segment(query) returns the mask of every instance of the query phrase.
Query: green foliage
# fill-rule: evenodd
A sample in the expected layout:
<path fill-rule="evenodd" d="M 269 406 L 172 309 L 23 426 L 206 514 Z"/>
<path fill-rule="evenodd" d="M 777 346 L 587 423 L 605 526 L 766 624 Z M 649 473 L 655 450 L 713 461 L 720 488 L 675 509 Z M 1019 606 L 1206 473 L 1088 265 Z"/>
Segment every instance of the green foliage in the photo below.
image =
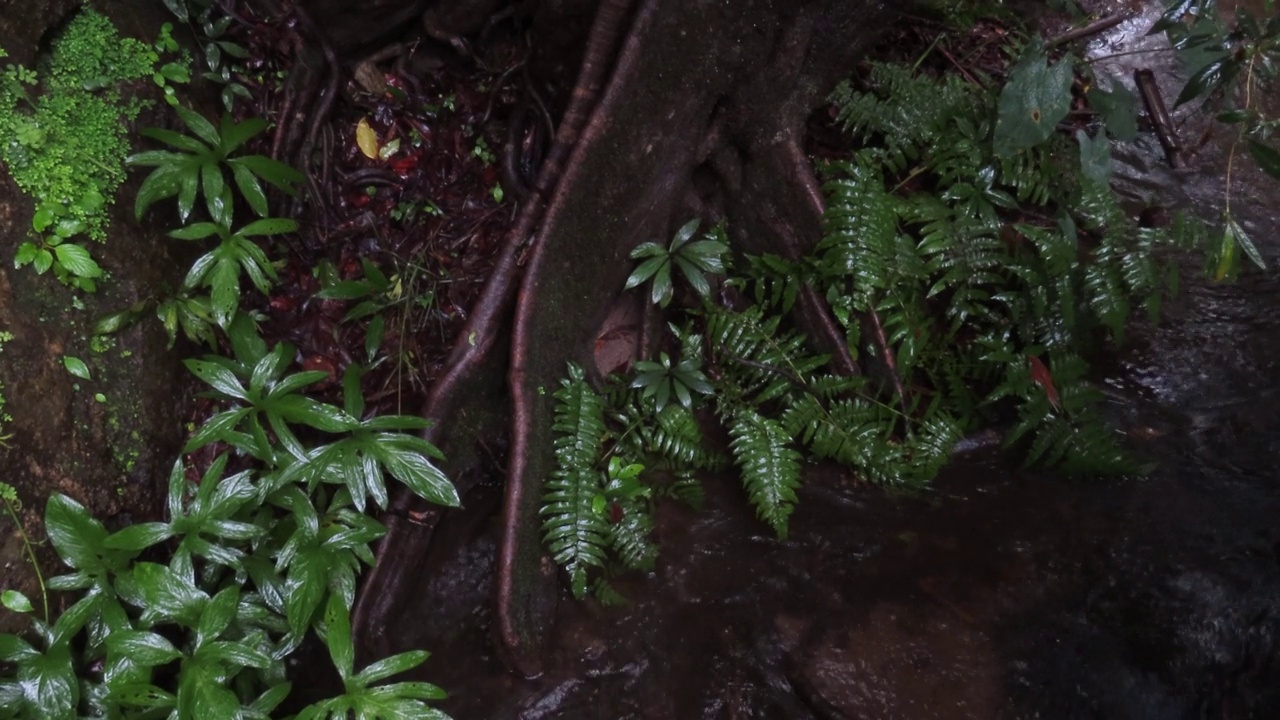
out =
<path fill-rule="evenodd" d="M 1198 99 L 1204 100 L 1204 106 L 1216 105 L 1218 121 L 1237 126 L 1237 135 L 1230 148 L 1224 190 L 1225 202 L 1221 219 L 1222 231 L 1211 248 L 1209 267 L 1214 279 L 1220 281 L 1236 277 L 1242 253 L 1261 269 L 1266 267 L 1252 240 L 1232 214 L 1233 167 L 1236 154 L 1244 149 L 1264 173 L 1280 180 L 1280 153 L 1274 136 L 1280 125 L 1280 118 L 1269 117 L 1267 107 L 1258 99 L 1274 96 L 1280 85 L 1280 15 L 1273 0 L 1267 0 L 1261 18 L 1247 7 L 1237 7 L 1229 20 L 1220 12 L 1217 0 L 1173 0 L 1151 32 L 1165 32 L 1191 74 L 1176 101 L 1178 105 Z"/>
<path fill-rule="evenodd" d="M 349 614 L 361 565 L 373 563 L 372 545 L 386 530 L 361 512 L 366 495 L 385 505 L 384 468 L 426 499 L 457 505 L 454 487 L 424 459 L 440 453 L 420 438 L 401 431 L 422 429 L 420 418 L 382 417 L 358 421 L 362 408 L 358 383 L 348 383 L 344 410 L 300 396 L 295 391 L 316 378 L 314 373 L 282 374 L 293 352 L 279 348 L 257 358 L 252 370 L 224 362 L 190 363 L 221 399 L 246 403 L 214 416 L 193 437 L 189 450 L 220 440 L 262 462 L 228 475 L 232 456 L 221 452 L 195 483 L 180 460 L 170 473 L 166 521 L 136 524 L 111 534 L 77 502 L 57 494 L 47 504 L 45 522 L 50 542 L 72 572 L 49 580 L 48 588 L 86 593 L 50 627 L 34 619 L 39 648 L 13 635 L 0 635 L 0 660 L 14 664 L 16 675 L 0 678 L 0 695 L 19 718 L 72 718 L 84 714 L 138 719 L 176 711 L 180 717 L 266 717 L 289 693 L 282 660 L 314 628 L 324 638 L 344 683 L 343 694 L 306 708 L 299 717 L 344 717 L 348 708 L 372 717 L 445 717 L 420 703 L 444 694 L 426 683 L 373 684 L 422 663 L 425 652 L 398 655 L 353 673 Z M 336 442 L 306 450 L 288 428 L 289 422 L 347 435 Z M 155 546 L 166 548 L 167 564 L 143 561 Z M 96 664 L 104 668 L 100 677 L 77 670 Z M 281 451 L 265 443 L 270 432 L 285 446 Z M 346 464 L 334 455 L 361 457 Z"/>
<path fill-rule="evenodd" d="M 235 77 L 243 72 L 243 64 L 239 62 L 250 57 L 249 51 L 243 46 L 225 39 L 234 19 L 232 15 L 224 13 L 215 0 L 164 0 L 164 4 L 179 21 L 191 27 L 199 40 L 199 46 L 206 68 L 200 75 L 201 79 L 222 86 L 220 97 L 226 111 L 232 112 L 236 98 L 251 100 L 252 96 L 249 90 Z"/>
<path fill-rule="evenodd" d="M 636 376 L 631 383 L 631 387 L 641 389 L 644 398 L 653 398 L 658 412 L 663 409 L 673 395 L 686 408 L 691 407 L 693 393 L 710 394 L 713 389 L 699 368 L 699 361 L 690 357 L 673 364 L 669 356 L 663 351 L 658 362 L 648 361 L 640 361 L 635 364 Z"/>
<path fill-rule="evenodd" d="M 583 597 L 587 588 L 587 569 L 603 566 L 609 526 L 602 512 L 597 511 L 595 498 L 603 492 L 602 473 L 597 469 L 605 433 L 603 401 L 586 383 L 584 370 L 571 364 L 562 388 L 553 395 L 557 401 L 553 430 L 558 434 L 555 444 L 557 466 L 547 482 L 542 510 L 544 537 L 554 559 L 569 573 L 571 587 L 576 597 Z"/>
<path fill-rule="evenodd" d="M 697 231 L 700 221 L 696 219 L 688 222 L 677 231 L 668 247 L 664 247 L 656 242 L 646 242 L 636 247 L 631 253 L 631 259 L 644 260 L 627 279 L 626 289 L 634 288 L 648 280 L 651 284 L 651 300 L 656 304 L 666 308 L 672 298 L 674 290 L 673 267 L 678 268 L 690 286 L 701 297 L 709 296 L 710 286 L 705 274 L 720 274 L 724 272 L 723 256 L 727 249 L 723 228 L 717 227 L 708 232 L 702 240 L 690 242 Z"/>
<path fill-rule="evenodd" d="M 99 242 L 105 240 L 108 222 L 107 207 L 125 176 L 122 162 L 129 151 L 125 124 L 136 117 L 141 103 L 124 101 L 120 88 L 127 82 L 150 76 L 158 56 L 140 41 L 120 37 L 105 17 L 89 8 L 78 12 L 53 41 L 48 62 L 37 71 L 8 64 L 0 75 L 0 136 L 10 139 L 0 145 L 0 158 L 20 189 L 40 202 L 31 226 L 38 238 L 19 243 L 14 265 L 31 265 L 41 274 L 52 269 L 60 281 L 82 290 L 93 291 L 102 271 L 83 244 L 69 240 L 82 235 Z"/>
<path fill-rule="evenodd" d="M 1143 306 L 1154 319 L 1175 269 L 1165 249 L 1204 245 L 1204 226 L 1180 216 L 1169 230 L 1137 227 L 1110 190 L 1110 144 L 1105 134 L 1068 136 L 1052 132 L 1066 112 L 1072 75 L 1069 61 L 1050 62 L 1035 48 L 1013 70 L 1007 87 L 998 93 L 951 78 L 933 80 L 900 66 L 873 65 L 864 86 L 842 85 L 833 96 L 839 121 L 862 141 L 865 149 L 827 168 L 825 232 L 810 257 L 794 260 L 771 256 L 742 258 L 716 305 L 703 292 L 701 308 L 683 309 L 668 338 L 680 345 L 679 362 L 663 351 L 657 361 L 637 360 L 631 379 L 611 379 L 598 396 L 576 367 L 557 399 L 557 472 L 549 481 L 543 512 L 556 518 L 552 549 L 580 597 L 590 585 L 587 568 L 646 567 L 653 549 L 637 533 L 651 526 L 651 498 L 702 499 L 695 472 L 734 465 L 758 517 L 785 538 L 806 459 L 837 462 L 869 483 L 916 490 L 928 487 L 964 433 L 1012 419 L 1006 443 L 1027 465 L 1073 475 L 1137 474 L 1145 469 L 1125 451 L 1099 411 L 1102 395 L 1089 382 L 1086 357 L 1100 335 L 1121 343 L 1133 310 Z M 829 300 L 852 356 L 864 358 L 862 377 L 838 375 L 783 320 L 806 282 Z M 660 304 L 671 297 L 669 276 L 659 278 L 668 250 L 648 242 L 632 256 L 642 261 L 627 286 L 653 280 L 652 300 Z M 647 502 L 620 508 L 604 490 L 619 467 L 645 468 L 632 479 Z M 712 450 L 700 425 L 712 421 L 703 405 L 711 405 L 731 456 Z M 617 600 L 613 589 L 599 577 L 601 599 Z M 636 538 L 621 546 L 613 539 L 622 529 Z M 567 553 L 569 538 L 583 543 Z M 676 239 L 692 236 L 689 224 Z"/>
<path fill-rule="evenodd" d="M 219 327 L 226 328 L 237 313 L 240 299 L 240 277 L 242 269 L 259 292 L 267 293 L 276 277 L 274 268 L 262 250 L 250 237 L 267 236 L 297 231 L 297 222 L 281 218 L 265 218 L 254 221 L 234 232 L 224 225 L 206 222 L 194 223 L 169 233 L 170 237 L 183 240 L 198 240 L 217 235 L 221 241 L 214 249 L 197 259 L 183 281 L 182 290 L 191 291 L 208 286 L 210 293 L 212 318 Z"/>
<path fill-rule="evenodd" d="M 208 215 L 217 225 L 229 229 L 232 225 L 234 203 L 230 185 L 223 171 L 229 169 L 236 188 L 255 214 L 264 218 L 267 213 L 267 200 L 260 179 L 291 195 L 303 175 L 286 165 L 262 155 L 231 156 L 267 126 L 267 121 L 256 117 L 237 124 L 225 115 L 219 127 L 192 110 L 177 105 L 174 110 L 193 135 L 186 135 L 158 128 L 144 129 L 141 134 L 170 146 L 175 150 L 155 150 L 138 153 L 127 158 L 130 165 L 155 168 L 144 181 L 137 195 L 134 211 L 140 220 L 150 205 L 159 200 L 177 196 L 179 218 L 185 223 L 194 209 L 198 193 L 203 194 Z"/>
<path fill-rule="evenodd" d="M 421 664 L 427 653 L 418 651 L 385 658 L 356 673 L 350 623 L 359 572 L 374 561 L 372 546 L 386 530 L 365 512 L 371 503 L 387 507 L 387 474 L 429 502 L 458 506 L 457 490 L 433 463 L 441 453 L 419 435 L 428 423 L 419 417 L 366 416 L 358 365 L 347 366 L 341 408 L 303 393 L 327 373 L 290 371 L 296 350 L 284 343 L 269 349 L 240 305 L 239 275 L 244 272 L 258 291 L 266 293 L 275 277 L 274 265 L 251 238 L 293 231 L 294 221 L 264 217 L 233 231 L 231 206 L 239 199 L 260 215 L 267 209 L 258 177 L 278 185 L 291 185 L 297 174 L 282 165 L 228 156 L 261 129 L 263 122 L 223 123 L 221 131 L 203 118 L 178 108 L 198 139 L 158 131 L 151 134 L 187 153 L 143 154 L 140 162 L 156 164 L 138 208 L 176 194 L 184 221 L 191 217 L 198 178 L 212 222 L 191 222 L 170 235 L 190 242 L 218 236 L 220 245 L 196 260 L 179 294 L 158 307 L 171 336 L 180 327 L 212 346 L 231 346 L 234 358 L 212 355 L 187 361 L 188 368 L 209 386 L 218 411 L 194 431 L 184 451 L 213 459 L 201 468 L 176 462 L 169 477 L 165 519 L 109 531 L 76 501 L 57 494 L 46 505 L 45 523 L 50 542 L 71 572 L 48 580 L 49 589 L 82 594 L 53 624 L 32 620 L 37 642 L 0 634 L 0 716 L 57 720 L 88 716 L 135 719 L 166 717 L 269 718 L 289 693 L 284 661 L 310 632 L 323 638 L 343 684 L 340 694 L 303 708 L 296 717 L 444 718 L 424 702 L 444 696 L 438 688 L 422 682 L 378 683 Z M 99 331 L 114 331 L 140 316 L 148 305 L 141 303 L 99 321 Z M 232 168 L 238 198 L 221 175 L 223 165 Z M 83 376 L 88 369 L 68 357 L 67 371 Z M 19 608 L 30 605 L 11 593 L 5 604 Z"/>
<path fill-rule="evenodd" d="M 1009 76 L 1000 93 L 998 103 L 998 116 L 993 143 L 997 155 L 1006 156 L 1040 145 L 1051 136 L 1070 110 L 1073 75 L 1073 60 L 1069 55 L 1050 64 L 1041 44 L 1032 44 L 1009 72 Z"/>

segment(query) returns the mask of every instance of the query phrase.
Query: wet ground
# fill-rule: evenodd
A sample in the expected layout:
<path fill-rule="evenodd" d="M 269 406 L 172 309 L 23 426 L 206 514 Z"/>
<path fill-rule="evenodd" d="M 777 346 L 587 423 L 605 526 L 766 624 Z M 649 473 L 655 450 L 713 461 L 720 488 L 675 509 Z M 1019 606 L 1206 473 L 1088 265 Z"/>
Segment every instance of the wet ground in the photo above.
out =
<path fill-rule="evenodd" d="M 443 709 L 460 718 L 1280 718 L 1280 489 L 1274 465 L 1280 450 L 1280 318 L 1280 275 L 1249 272 L 1232 286 L 1208 283 L 1190 265 L 1187 284 L 1159 327 L 1137 328 L 1106 380 L 1116 422 L 1157 469 L 1146 478 L 1071 483 L 1016 471 L 994 456 L 969 458 L 949 469 L 926 497 L 898 497 L 854 484 L 839 472 L 815 468 L 802 493 L 789 541 L 779 543 L 755 519 L 732 479 L 709 480 L 707 512 L 672 505 L 661 508 L 657 533 L 664 550 L 655 573 L 617 581 L 630 603 L 616 609 L 564 600 L 554 647 L 543 676 L 528 680 L 510 676 L 489 652 L 488 614 L 497 487 L 480 487 L 466 500 L 470 512 L 447 519 L 421 574 L 420 615 L 394 630 L 405 647 L 428 647 L 436 653 L 421 674 L 453 693 Z M 1194 153 L 1185 170 L 1169 170 L 1153 137 L 1116 150 L 1121 191 L 1213 217 L 1221 209 L 1226 136 L 1213 135 Z M 1237 177 L 1233 207 L 1273 269 L 1280 261 L 1280 184 L 1247 171 Z M 1093 56 L 1136 48 L 1153 17 L 1151 10 L 1090 45 Z M 1113 71 L 1127 77 L 1136 66 L 1155 68 L 1169 98 L 1178 91 L 1169 57 L 1160 53 L 1117 58 Z M 1184 133 L 1199 139 L 1202 119 L 1186 108 L 1177 114 Z"/>

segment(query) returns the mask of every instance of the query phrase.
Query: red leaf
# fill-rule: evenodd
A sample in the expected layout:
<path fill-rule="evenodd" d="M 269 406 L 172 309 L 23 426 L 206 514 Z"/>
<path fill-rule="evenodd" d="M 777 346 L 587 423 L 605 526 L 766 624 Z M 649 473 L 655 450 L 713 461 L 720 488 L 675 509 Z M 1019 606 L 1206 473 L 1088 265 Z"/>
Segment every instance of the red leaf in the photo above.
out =
<path fill-rule="evenodd" d="M 1029 355 L 1027 357 L 1029 364 L 1032 380 L 1042 387 L 1049 401 L 1054 408 L 1060 410 L 1059 396 L 1053 381 L 1052 375 L 1047 367 L 1038 357 Z"/>

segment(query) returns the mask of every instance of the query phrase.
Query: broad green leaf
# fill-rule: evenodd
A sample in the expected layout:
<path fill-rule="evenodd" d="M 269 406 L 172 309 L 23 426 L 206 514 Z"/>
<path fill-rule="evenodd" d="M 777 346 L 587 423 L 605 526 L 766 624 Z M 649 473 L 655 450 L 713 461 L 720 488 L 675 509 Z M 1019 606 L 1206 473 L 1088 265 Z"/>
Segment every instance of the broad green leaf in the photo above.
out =
<path fill-rule="evenodd" d="M 661 256 L 653 257 L 643 262 L 634 270 L 628 278 L 623 289 L 631 289 L 638 286 L 655 275 L 663 266 L 669 263 L 670 259 L 668 255 L 664 254 Z"/>
<path fill-rule="evenodd" d="M 132 580 L 143 603 L 144 618 L 149 615 L 162 619 L 176 621 L 189 627 L 194 627 L 208 596 L 189 580 L 166 566 L 148 562 L 135 563 L 132 573 Z"/>
<path fill-rule="evenodd" d="M 179 117 L 198 138 L 211 147 L 217 147 L 220 143 L 220 136 L 214 125 L 201 114 L 195 111 L 179 105 L 174 108 Z"/>
<path fill-rule="evenodd" d="M 686 258 L 677 255 L 673 258 L 676 265 L 680 270 L 696 293 L 701 297 L 707 297 L 710 293 L 710 285 L 705 275 L 702 271 Z"/>
<path fill-rule="evenodd" d="M 428 659 L 430 655 L 426 650 L 414 650 L 390 656 L 377 661 L 364 668 L 356 677 L 359 684 L 366 687 L 394 675 L 408 671 L 420 665 Z M 434 689 L 428 691 L 422 688 L 428 695 L 415 695 L 423 699 L 444 699 L 447 695 L 441 690 L 432 686 L 428 686 Z"/>
<path fill-rule="evenodd" d="M 1087 97 L 1089 103 L 1102 117 L 1109 135 L 1120 142 L 1129 142 L 1136 138 L 1138 133 L 1136 102 L 1132 93 L 1124 83 L 1113 77 L 1110 91 L 1105 91 L 1095 86 L 1088 90 Z"/>
<path fill-rule="evenodd" d="M 208 642 L 217 639 L 235 618 L 240 596 L 240 587 L 233 584 L 222 589 L 205 605 L 196 627 L 195 648 L 200 648 Z"/>
<path fill-rule="evenodd" d="M 220 257 L 214 266 L 209 279 L 211 290 L 212 308 L 214 320 L 219 326 L 225 328 L 238 311 L 240 296 L 239 276 L 240 270 L 238 262 L 234 258 Z"/>
<path fill-rule="evenodd" d="M 152 632 L 135 630 L 115 632 L 106 637 L 106 647 L 112 652 L 126 656 L 131 660 L 145 667 L 152 667 L 166 664 L 182 657 L 182 653 L 167 638 Z"/>
<path fill-rule="evenodd" d="M 184 240 L 193 240 L 202 239 L 214 235 L 219 234 L 220 228 L 217 224 L 210 222 L 197 222 L 169 232 L 168 235 L 173 238 Z"/>
<path fill-rule="evenodd" d="M 135 218 L 141 220 L 148 208 L 157 201 L 176 195 L 179 191 L 183 175 L 188 173 L 188 169 L 169 166 L 161 166 L 149 174 L 144 180 L 137 193 L 135 200 Z"/>
<path fill-rule="evenodd" d="M 88 250 L 80 245 L 72 243 L 63 243 L 54 248 L 54 252 L 60 265 L 71 274 L 83 278 L 97 278 L 103 275 L 101 268 L 92 258 Z"/>
<path fill-rule="evenodd" d="M 38 274 L 42 274 L 46 272 L 52 267 L 54 256 L 49 250 L 41 248 L 37 251 L 32 264 Z"/>
<path fill-rule="evenodd" d="M 72 568 L 93 572 L 103 568 L 97 549 L 103 546 L 107 533 L 102 524 L 92 517 L 81 504 L 62 494 L 55 494 L 47 502 L 45 516 L 46 531 L 54 547 L 64 562 Z"/>
<path fill-rule="evenodd" d="M 1010 69 L 1009 78 L 999 96 L 997 121 L 993 146 L 998 155 L 1007 156 L 1036 146 L 1047 140 L 1070 110 L 1073 63 L 1070 57 L 1063 57 L 1050 66 L 1041 46 L 1035 45 Z"/>
<path fill-rule="evenodd" d="M 1104 134 L 1095 139 L 1091 137 L 1083 130 L 1079 130 L 1076 134 L 1080 149 L 1081 171 L 1083 178 L 1092 183 L 1101 190 L 1105 191 L 1110 187 L 1111 175 L 1111 161 L 1110 144 Z"/>
<path fill-rule="evenodd" d="M 659 266 L 652 279 L 651 302 L 665 308 L 672 299 L 674 290 L 671 275 L 671 263 L 667 262 Z"/>
<path fill-rule="evenodd" d="M 139 131 L 140 135 L 156 140 L 189 153 L 207 153 L 210 149 L 205 144 L 194 138 L 175 132 L 158 128 L 149 128 Z M 148 164 L 135 160 L 141 156 L 148 158 L 154 157 L 145 152 L 133 155 L 126 162 L 130 164 Z M 154 152 L 164 152 L 162 151 L 150 151 Z"/>
<path fill-rule="evenodd" d="M 1241 61 L 1232 56 L 1228 56 L 1210 62 L 1195 73 L 1189 78 L 1175 102 L 1175 108 L 1198 97 L 1206 96 L 1218 88 L 1230 83 L 1241 67 Z"/>
<path fill-rule="evenodd" d="M 219 393 L 238 400 L 245 401 L 247 397 L 240 381 L 232 371 L 223 366 L 212 362 L 192 359 L 188 359 L 183 362 L 191 372 Z"/>
<path fill-rule="evenodd" d="M 1280 179 L 1280 151 L 1259 141 L 1250 139 L 1248 143 L 1249 150 L 1254 159 L 1262 170 L 1276 179 Z"/>
<path fill-rule="evenodd" d="M 327 603 L 324 615 L 326 632 L 325 641 L 336 670 L 345 683 L 353 674 L 354 650 L 349 612 L 341 598 L 336 595 L 331 594 Z"/>
<path fill-rule="evenodd" d="M 23 613 L 28 613 L 33 611 L 34 609 L 29 599 L 22 593 L 16 590 L 9 589 L 0 593 L 0 603 L 6 608 L 14 612 Z M 0 658 L 3 658 L 3 650 L 0 650 Z"/>
<path fill-rule="evenodd" d="M 266 195 L 256 177 L 244 165 L 236 164 L 231 166 L 234 180 L 240 192 L 256 215 L 260 217 L 265 217 L 268 211 L 268 205 Z"/>
<path fill-rule="evenodd" d="M 72 375 L 79 378 L 87 380 L 91 380 L 91 373 L 84 361 L 77 357 L 69 356 L 63 356 L 63 364 L 66 370 Z"/>
<path fill-rule="evenodd" d="M 232 223 L 233 207 L 230 194 L 227 190 L 221 169 L 216 163 L 207 163 L 201 167 L 201 182 L 209 215 L 213 222 L 222 227 L 230 229 Z"/>
<path fill-rule="evenodd" d="M 228 164 L 245 166 L 258 177 L 290 195 L 294 194 L 296 184 L 301 182 L 306 178 L 301 173 L 285 164 L 261 155 L 251 155 L 228 159 Z"/>
<path fill-rule="evenodd" d="M 44 720 L 74 720 L 80 696 L 80 687 L 75 673 L 69 648 L 64 645 L 52 648 L 45 654 L 27 658 L 17 667 L 17 676 L 22 687 L 25 701 L 37 711 L 34 716 Z"/>
<path fill-rule="evenodd" d="M 1260 269 L 1266 269 L 1266 264 L 1253 241 L 1231 214 L 1227 213 L 1225 219 L 1227 233 L 1239 246 L 1250 260 Z"/>
<path fill-rule="evenodd" d="M 228 155 L 236 150 L 247 141 L 267 128 L 268 124 L 265 119 L 257 117 L 248 119 L 240 123 L 233 123 L 229 115 L 224 114 L 221 125 L 221 140 L 219 149 L 224 155 Z"/>
<path fill-rule="evenodd" d="M 299 553 L 289 565 L 285 591 L 286 615 L 291 632 L 300 635 L 308 626 L 315 612 L 320 606 L 327 591 L 327 578 L 330 571 L 326 553 L 313 548 Z"/>
<path fill-rule="evenodd" d="M 114 682 L 108 682 L 110 699 L 127 707 L 148 708 L 172 708 L 176 700 L 173 695 L 158 687 L 147 682 L 120 683 Z"/>
<path fill-rule="evenodd" d="M 194 208 L 199 186 L 199 178 L 202 166 L 193 165 L 180 174 L 179 181 L 180 185 L 177 196 L 179 218 L 183 223 L 187 222 Z"/>
<path fill-rule="evenodd" d="M 273 235 L 297 231 L 297 222 L 291 219 L 281 218 L 262 218 L 251 223 L 240 229 L 237 234 L 244 237 L 249 237 L 259 235 Z"/>
<path fill-rule="evenodd" d="M 205 421 L 192 436 L 184 447 L 183 452 L 191 452 L 213 442 L 227 439 L 229 433 L 237 427 L 245 416 L 253 411 L 249 408 L 238 408 L 222 412 Z"/>
<path fill-rule="evenodd" d="M 169 523 L 155 522 L 148 522 L 131 525 L 107 537 L 103 544 L 108 548 L 130 551 L 139 551 L 168 539 L 174 535 Z"/>
<path fill-rule="evenodd" d="M 669 248 L 669 252 L 675 253 L 687 242 L 695 235 L 700 224 L 700 220 L 695 218 L 682 225 L 675 234 Z"/>
<path fill-rule="evenodd" d="M 271 656 L 243 642 L 219 640 L 208 643 L 198 652 L 202 657 L 224 663 L 228 663 L 241 667 L 250 667 L 262 669 L 269 668 L 274 662 Z"/>
<path fill-rule="evenodd" d="M 630 253 L 630 259 L 638 259 L 650 257 L 664 257 L 669 254 L 667 248 L 662 245 L 655 242 L 645 242 L 633 249 Z"/>
<path fill-rule="evenodd" d="M 450 507 L 457 507 L 461 503 L 454 486 L 442 472 L 421 455 L 415 452 L 405 450 L 393 443 L 379 440 L 373 444 L 372 453 L 395 478 L 407 486 L 416 494 L 431 502 Z"/>
<path fill-rule="evenodd" d="M 9 662 L 20 662 L 39 654 L 29 643 L 16 635 L 8 633 L 0 633 L 0 661 Z"/>
<path fill-rule="evenodd" d="M 276 413 L 289 422 L 303 424 L 327 432 L 341 432 L 349 430 L 356 426 L 358 422 L 339 408 L 301 395 L 290 394 L 273 399 L 269 411 Z"/>

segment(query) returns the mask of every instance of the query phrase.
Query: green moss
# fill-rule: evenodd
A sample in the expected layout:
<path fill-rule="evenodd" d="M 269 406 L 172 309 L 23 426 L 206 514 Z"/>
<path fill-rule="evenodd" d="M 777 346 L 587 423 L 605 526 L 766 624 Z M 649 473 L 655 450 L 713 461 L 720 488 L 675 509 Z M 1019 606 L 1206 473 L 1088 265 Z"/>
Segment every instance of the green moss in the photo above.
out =
<path fill-rule="evenodd" d="M 15 65 L 8 66 L 0 77 L 0 137 L 8 139 L 0 147 L 0 156 L 21 190 L 44 203 L 57 203 L 66 207 L 67 216 L 84 224 L 86 233 L 98 241 L 106 237 L 107 218 L 97 198 L 110 198 L 125 178 L 123 162 L 129 151 L 123 119 L 133 120 L 139 109 L 139 102 L 121 100 L 120 83 L 150 77 L 156 56 L 145 44 L 130 38 L 121 38 L 106 17 L 88 8 L 72 19 L 52 44 L 50 56 L 37 73 Z"/>
<path fill-rule="evenodd" d="M 82 234 L 100 242 L 106 239 L 108 222 L 107 206 L 125 178 L 124 161 L 130 150 L 126 133 L 127 122 L 136 118 L 142 102 L 122 98 L 122 84 L 151 76 L 158 56 L 141 41 L 120 37 L 107 18 L 87 8 L 74 17 L 51 43 L 51 52 L 36 71 L 15 64 L 0 70 L 0 159 L 18 186 L 39 203 L 31 227 L 43 236 L 40 242 L 21 243 L 16 258 L 18 266 L 33 264 L 41 274 L 53 267 L 59 279 L 85 290 L 93 290 L 101 271 L 85 249 L 65 240 Z"/>

